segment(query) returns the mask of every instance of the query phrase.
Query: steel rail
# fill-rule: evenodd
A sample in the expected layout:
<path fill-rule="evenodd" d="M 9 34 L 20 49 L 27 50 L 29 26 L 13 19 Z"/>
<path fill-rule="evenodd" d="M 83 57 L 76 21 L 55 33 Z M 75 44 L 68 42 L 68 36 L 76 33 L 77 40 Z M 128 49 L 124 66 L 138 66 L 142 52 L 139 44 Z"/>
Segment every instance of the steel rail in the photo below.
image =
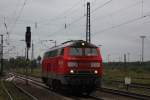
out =
<path fill-rule="evenodd" d="M 113 94 L 125 96 L 137 99 L 142 100 L 150 100 L 150 96 L 139 94 L 134 93 L 130 92 L 122 91 L 114 89 L 106 88 L 102 87 L 104 88 L 100 88 L 102 89 L 98 91 L 100 91 L 108 93 L 112 93 Z"/>
<path fill-rule="evenodd" d="M 38 77 L 28 75 L 28 79 L 30 79 L 37 82 L 42 83 L 42 81 L 37 80 L 42 78 Z M 24 74 L 12 73 L 8 73 L 11 75 L 17 76 L 18 77 L 19 76 L 24 78 L 25 80 L 25 75 Z M 33 79 L 33 78 L 37 78 L 38 79 Z"/>
<path fill-rule="evenodd" d="M 150 85 L 148 84 L 144 84 L 136 83 L 132 83 L 129 85 L 130 87 L 139 88 L 150 89 Z M 114 80 L 110 80 L 115 83 L 119 83 L 124 84 L 124 82 L 122 81 Z"/>
<path fill-rule="evenodd" d="M 97 97 L 91 96 L 87 96 L 89 97 L 71 97 L 75 99 L 73 100 L 85 100 L 83 99 L 92 100 L 105 100 Z"/>
<path fill-rule="evenodd" d="M 28 96 L 34 100 L 39 100 L 34 96 L 32 95 L 28 92 L 22 88 L 18 86 L 13 82 L 13 85 L 23 93 Z"/>
<path fill-rule="evenodd" d="M 74 100 L 74 99 L 67 97 L 64 96 L 60 94 L 50 91 L 50 88 L 41 82 L 37 81 L 38 80 L 33 80 L 28 78 L 27 80 L 33 85 L 35 85 L 41 87 L 45 90 L 50 93 L 54 93 L 52 94 L 60 97 L 60 98 L 64 98 L 66 100 L 71 100 L 69 99 L 73 100 Z M 22 76 L 16 76 L 16 78 L 18 78 L 22 80 L 26 80 L 26 78 Z"/>

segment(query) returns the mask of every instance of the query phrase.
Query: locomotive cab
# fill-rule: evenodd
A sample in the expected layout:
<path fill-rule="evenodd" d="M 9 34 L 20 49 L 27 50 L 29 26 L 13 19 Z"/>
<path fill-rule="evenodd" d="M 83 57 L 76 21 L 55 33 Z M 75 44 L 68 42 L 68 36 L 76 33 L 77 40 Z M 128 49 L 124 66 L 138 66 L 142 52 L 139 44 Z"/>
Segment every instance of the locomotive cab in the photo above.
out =
<path fill-rule="evenodd" d="M 77 88 L 82 89 L 86 91 L 90 91 L 94 90 L 99 87 L 101 87 L 102 68 L 102 59 L 100 53 L 99 48 L 94 45 L 88 43 L 84 41 L 79 41 L 74 44 L 67 47 L 66 50 L 67 51 L 66 58 L 66 66 L 68 70 L 68 75 L 65 76 L 67 82 L 69 86 L 74 87 L 72 88 Z"/>

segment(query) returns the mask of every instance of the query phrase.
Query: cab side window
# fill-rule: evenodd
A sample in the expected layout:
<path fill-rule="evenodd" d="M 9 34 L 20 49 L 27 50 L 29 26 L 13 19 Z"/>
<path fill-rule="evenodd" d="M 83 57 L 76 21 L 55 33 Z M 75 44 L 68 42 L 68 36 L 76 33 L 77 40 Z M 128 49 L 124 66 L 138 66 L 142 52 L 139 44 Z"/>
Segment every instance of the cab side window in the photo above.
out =
<path fill-rule="evenodd" d="M 60 48 L 58 51 L 58 55 L 64 55 L 64 48 Z"/>
<path fill-rule="evenodd" d="M 48 57 L 48 53 L 47 51 L 44 55 L 44 58 L 47 58 Z"/>
<path fill-rule="evenodd" d="M 60 55 L 64 55 L 64 49 L 63 47 L 60 51 Z"/>

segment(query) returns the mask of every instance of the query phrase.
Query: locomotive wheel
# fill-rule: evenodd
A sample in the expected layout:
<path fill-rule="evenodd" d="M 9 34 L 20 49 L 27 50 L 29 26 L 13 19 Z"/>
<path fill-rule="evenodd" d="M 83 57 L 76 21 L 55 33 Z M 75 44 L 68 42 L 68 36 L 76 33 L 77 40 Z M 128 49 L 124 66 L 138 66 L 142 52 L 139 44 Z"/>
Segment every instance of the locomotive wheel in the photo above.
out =
<path fill-rule="evenodd" d="M 47 78 L 43 77 L 42 76 L 42 81 L 45 83 L 47 83 Z"/>
<path fill-rule="evenodd" d="M 46 83 L 46 85 L 50 88 L 48 89 L 52 90 L 51 80 L 49 78 Z"/>
<path fill-rule="evenodd" d="M 58 80 L 53 80 L 52 83 L 52 90 L 55 91 L 60 91 L 61 89 L 61 82 Z"/>
<path fill-rule="evenodd" d="M 55 80 L 52 80 L 52 90 L 55 91 L 56 89 L 56 87 Z"/>
<path fill-rule="evenodd" d="M 89 95 L 93 92 L 91 91 L 86 91 L 85 94 L 87 96 L 91 96 Z"/>
<path fill-rule="evenodd" d="M 86 92 L 84 92 L 86 96 L 89 96 L 93 91 L 93 86 L 89 86 L 89 89 L 87 86 L 85 91 Z"/>

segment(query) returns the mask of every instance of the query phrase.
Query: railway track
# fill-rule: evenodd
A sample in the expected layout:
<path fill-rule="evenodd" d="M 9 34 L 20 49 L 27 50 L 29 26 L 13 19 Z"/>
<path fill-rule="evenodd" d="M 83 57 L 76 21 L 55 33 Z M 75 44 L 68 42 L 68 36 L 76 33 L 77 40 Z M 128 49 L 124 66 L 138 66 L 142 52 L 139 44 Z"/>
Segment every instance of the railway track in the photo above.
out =
<path fill-rule="evenodd" d="M 132 83 L 128 86 L 135 88 L 140 88 L 149 89 L 150 91 L 150 85 L 148 84 L 144 84 L 136 83 Z M 40 77 L 28 76 L 28 78 L 34 80 L 38 82 L 42 82 L 42 81 Z M 111 80 L 113 81 L 111 82 L 124 84 L 124 82 L 122 81 Z M 25 77 L 25 75 L 19 74 L 14 74 L 10 73 L 13 75 L 17 75 Z"/>
<path fill-rule="evenodd" d="M 14 86 L 23 93 L 28 96 L 33 100 L 39 100 L 37 98 L 24 89 L 18 86 L 14 83 L 13 84 Z"/>
<path fill-rule="evenodd" d="M 9 75 L 14 76 L 20 76 L 21 77 L 30 79 L 40 83 L 42 83 L 41 77 L 38 77 L 26 75 L 17 73 L 9 73 Z"/>
<path fill-rule="evenodd" d="M 131 97 L 136 99 L 143 100 L 150 100 L 150 96 L 138 94 L 124 91 L 117 90 L 108 88 L 102 88 L 101 91 L 114 94 L 125 96 Z"/>
<path fill-rule="evenodd" d="M 83 96 L 85 97 L 80 96 L 72 95 L 66 93 L 58 92 L 54 92 L 53 90 L 53 94 L 60 97 L 60 98 L 64 98 L 64 100 L 82 100 L 86 98 L 86 99 L 93 100 L 104 100 L 102 99 L 97 97 L 91 96 Z M 45 90 L 50 93 L 52 93 L 52 91 L 50 91 L 49 87 L 42 83 L 42 82 L 35 80 L 34 80 L 30 78 L 27 79 L 30 83 L 30 84 L 35 85 L 39 87 L 41 87 Z M 19 76 L 15 76 L 18 78 L 22 80 L 26 80 L 26 78 L 27 77 Z M 35 99 L 33 100 L 37 100 L 39 99 Z"/>
<path fill-rule="evenodd" d="M 10 83 L 10 79 L 11 80 L 15 77 L 9 77 L 11 78 L 6 78 L 2 80 L 1 79 L 1 84 L 3 89 L 8 96 L 6 97 L 10 98 L 6 100 L 17 100 L 15 99 L 19 100 L 20 99 L 25 100 L 29 99 L 27 100 L 39 100 L 31 94 L 29 92 L 22 88 L 18 86 L 13 82 Z M 19 98 L 21 97 L 18 98 L 19 95 L 23 97 Z"/>
<path fill-rule="evenodd" d="M 134 99 L 143 100 L 150 100 L 150 96 L 143 95 L 127 92 L 121 91 L 112 89 L 104 88 L 103 88 L 99 91 L 102 92 L 107 93 L 120 96 L 129 97 Z M 67 98 L 67 100 L 69 99 L 73 100 L 71 99 L 76 100 L 82 100 L 86 98 L 86 99 L 93 100 L 103 100 L 105 99 L 97 96 L 88 96 L 84 98 L 82 97 L 72 96 L 68 95 L 64 94 L 66 95 L 59 93 L 59 96 L 60 94 L 63 98 Z M 42 81 L 40 81 L 37 79 L 30 77 L 29 76 L 27 80 L 31 83 L 35 85 L 43 88 L 47 91 L 50 92 L 50 91 L 49 87 L 42 83 Z M 20 76 L 16 74 L 15 75 L 16 77 L 23 80 L 26 80 L 26 76 L 25 78 L 23 74 L 23 77 L 22 75 Z M 57 92 L 56 94 L 58 94 Z"/>

